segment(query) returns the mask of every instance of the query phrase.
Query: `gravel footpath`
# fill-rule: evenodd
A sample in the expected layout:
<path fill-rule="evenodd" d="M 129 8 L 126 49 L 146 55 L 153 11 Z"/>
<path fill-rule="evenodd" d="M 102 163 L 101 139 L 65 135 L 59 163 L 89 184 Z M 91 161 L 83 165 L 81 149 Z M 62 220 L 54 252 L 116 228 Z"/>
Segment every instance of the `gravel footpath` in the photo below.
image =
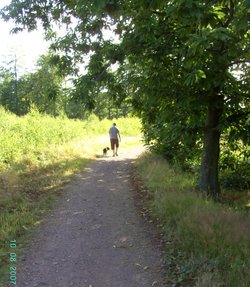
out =
<path fill-rule="evenodd" d="M 47 215 L 34 235 L 25 254 L 20 260 L 17 275 L 17 287 L 133 287 L 152 286 L 161 287 L 165 286 L 162 264 L 162 259 L 155 228 L 142 217 L 136 205 L 135 194 L 130 178 L 130 170 L 132 161 L 142 152 L 142 148 L 130 148 L 126 150 L 121 150 L 121 154 L 114 158 L 110 156 L 97 159 L 66 187 L 64 192 L 56 204 L 54 210 Z"/>

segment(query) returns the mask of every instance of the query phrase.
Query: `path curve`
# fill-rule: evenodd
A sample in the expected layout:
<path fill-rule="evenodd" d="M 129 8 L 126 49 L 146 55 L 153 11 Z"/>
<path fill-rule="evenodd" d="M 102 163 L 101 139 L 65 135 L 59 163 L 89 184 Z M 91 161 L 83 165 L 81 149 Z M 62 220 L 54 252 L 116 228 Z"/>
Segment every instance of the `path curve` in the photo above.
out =
<path fill-rule="evenodd" d="M 17 282 L 17 287 L 121 287 L 166 286 L 163 282 L 161 252 L 156 239 L 157 235 L 153 227 L 140 215 L 135 203 L 133 187 L 130 180 L 130 169 L 132 161 L 142 152 L 142 148 L 137 147 L 121 151 L 119 157 L 106 157 L 95 160 L 85 171 L 69 184 L 57 203 L 53 211 L 44 219 L 29 246 L 18 267 Z"/>

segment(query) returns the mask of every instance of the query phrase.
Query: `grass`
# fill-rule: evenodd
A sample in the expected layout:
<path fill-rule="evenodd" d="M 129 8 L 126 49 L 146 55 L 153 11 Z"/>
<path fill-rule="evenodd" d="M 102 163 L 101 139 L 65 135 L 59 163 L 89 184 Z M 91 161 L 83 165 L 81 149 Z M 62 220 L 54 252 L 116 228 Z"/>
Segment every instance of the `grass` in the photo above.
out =
<path fill-rule="evenodd" d="M 18 245 L 17 254 L 21 251 L 23 246 L 27 245 L 30 235 L 39 224 L 42 217 L 52 208 L 55 201 L 63 190 L 63 186 L 85 167 L 90 161 L 102 154 L 102 147 L 109 145 L 108 130 L 113 121 L 106 120 L 100 121 L 93 115 L 87 121 L 71 120 L 64 118 L 54 118 L 47 116 L 42 116 L 35 111 L 24 117 L 17 117 L 0 108 L 0 243 L 0 285 L 6 283 L 1 274 L 8 274 L 10 249 L 9 244 L 10 240 L 16 240 Z M 138 119 L 132 118 L 114 119 L 121 131 L 123 147 L 139 144 L 140 132 L 140 123 Z"/>
<path fill-rule="evenodd" d="M 250 222 L 249 215 L 243 211 L 238 211 L 228 206 L 219 204 L 201 197 L 195 192 L 193 174 L 184 173 L 179 167 L 172 167 L 163 159 L 158 156 L 150 154 L 146 154 L 137 161 L 136 165 L 136 169 L 145 185 L 148 197 L 147 205 L 152 215 L 157 221 L 162 228 L 166 245 L 166 270 L 167 276 L 174 286 L 180 286 L 213 287 L 217 286 L 234 287 L 245 287 L 250 286 Z"/>

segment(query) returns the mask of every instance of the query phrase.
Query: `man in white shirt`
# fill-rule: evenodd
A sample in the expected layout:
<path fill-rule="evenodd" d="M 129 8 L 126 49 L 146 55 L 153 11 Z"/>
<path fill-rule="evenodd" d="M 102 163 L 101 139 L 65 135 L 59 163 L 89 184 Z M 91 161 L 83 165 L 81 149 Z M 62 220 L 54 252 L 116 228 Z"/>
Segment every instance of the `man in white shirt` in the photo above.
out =
<path fill-rule="evenodd" d="M 119 130 L 116 125 L 116 123 L 113 123 L 113 126 L 109 129 L 109 133 L 111 145 L 111 148 L 113 152 L 113 156 L 118 156 L 118 150 L 119 144 L 119 140 L 121 141 L 120 131 Z"/>

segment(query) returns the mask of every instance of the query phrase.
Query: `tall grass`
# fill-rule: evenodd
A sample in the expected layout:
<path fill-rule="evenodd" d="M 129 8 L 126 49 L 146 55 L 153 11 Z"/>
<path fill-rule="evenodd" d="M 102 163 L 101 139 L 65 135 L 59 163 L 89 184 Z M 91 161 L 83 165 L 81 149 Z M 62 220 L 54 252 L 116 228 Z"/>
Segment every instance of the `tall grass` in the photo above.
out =
<path fill-rule="evenodd" d="M 48 116 L 41 116 L 35 110 L 26 116 L 21 118 L 7 112 L 0 108 L 0 169 L 6 168 L 27 159 L 35 161 L 35 159 L 41 160 L 44 152 L 49 147 L 55 145 L 62 145 L 71 141 L 95 136 L 103 134 L 108 134 L 108 130 L 112 123 L 112 121 L 108 120 L 99 121 L 96 116 L 90 116 L 88 120 L 84 121 L 76 120 L 70 120 L 63 118 L 55 118 Z M 137 136 L 140 132 L 140 123 L 138 119 L 132 118 L 123 118 L 116 120 L 124 136 Z"/>
<path fill-rule="evenodd" d="M 66 118 L 54 118 L 49 116 L 41 115 L 37 112 L 33 111 L 28 115 L 23 117 L 19 117 L 7 112 L 0 108 L 0 284 L 3 283 L 1 276 L 1 271 L 8 266 L 8 240 L 15 239 L 19 241 L 19 246 L 27 234 L 29 234 L 39 223 L 40 218 L 51 208 L 54 201 L 57 197 L 63 184 L 71 180 L 72 176 L 82 170 L 96 155 L 101 153 L 103 147 L 109 145 L 108 131 L 114 120 L 116 122 L 121 131 L 122 138 L 125 137 L 122 145 L 138 144 L 138 134 L 140 137 L 140 123 L 139 119 L 133 118 L 124 118 L 100 121 L 96 116 L 90 116 L 88 120 L 83 121 L 77 120 L 70 120 Z"/>
<path fill-rule="evenodd" d="M 206 286 L 245 287 L 250 286 L 250 220 L 248 215 L 242 212 L 237 212 L 229 208 L 200 197 L 194 190 L 193 176 L 182 171 L 177 167 L 170 167 L 167 162 L 158 156 L 150 155 L 145 155 L 139 159 L 136 165 L 138 171 L 148 189 L 151 200 L 147 203 L 153 215 L 157 218 L 162 226 L 166 242 L 166 271 L 170 279 L 181 286 L 194 286 L 201 287 Z"/>

